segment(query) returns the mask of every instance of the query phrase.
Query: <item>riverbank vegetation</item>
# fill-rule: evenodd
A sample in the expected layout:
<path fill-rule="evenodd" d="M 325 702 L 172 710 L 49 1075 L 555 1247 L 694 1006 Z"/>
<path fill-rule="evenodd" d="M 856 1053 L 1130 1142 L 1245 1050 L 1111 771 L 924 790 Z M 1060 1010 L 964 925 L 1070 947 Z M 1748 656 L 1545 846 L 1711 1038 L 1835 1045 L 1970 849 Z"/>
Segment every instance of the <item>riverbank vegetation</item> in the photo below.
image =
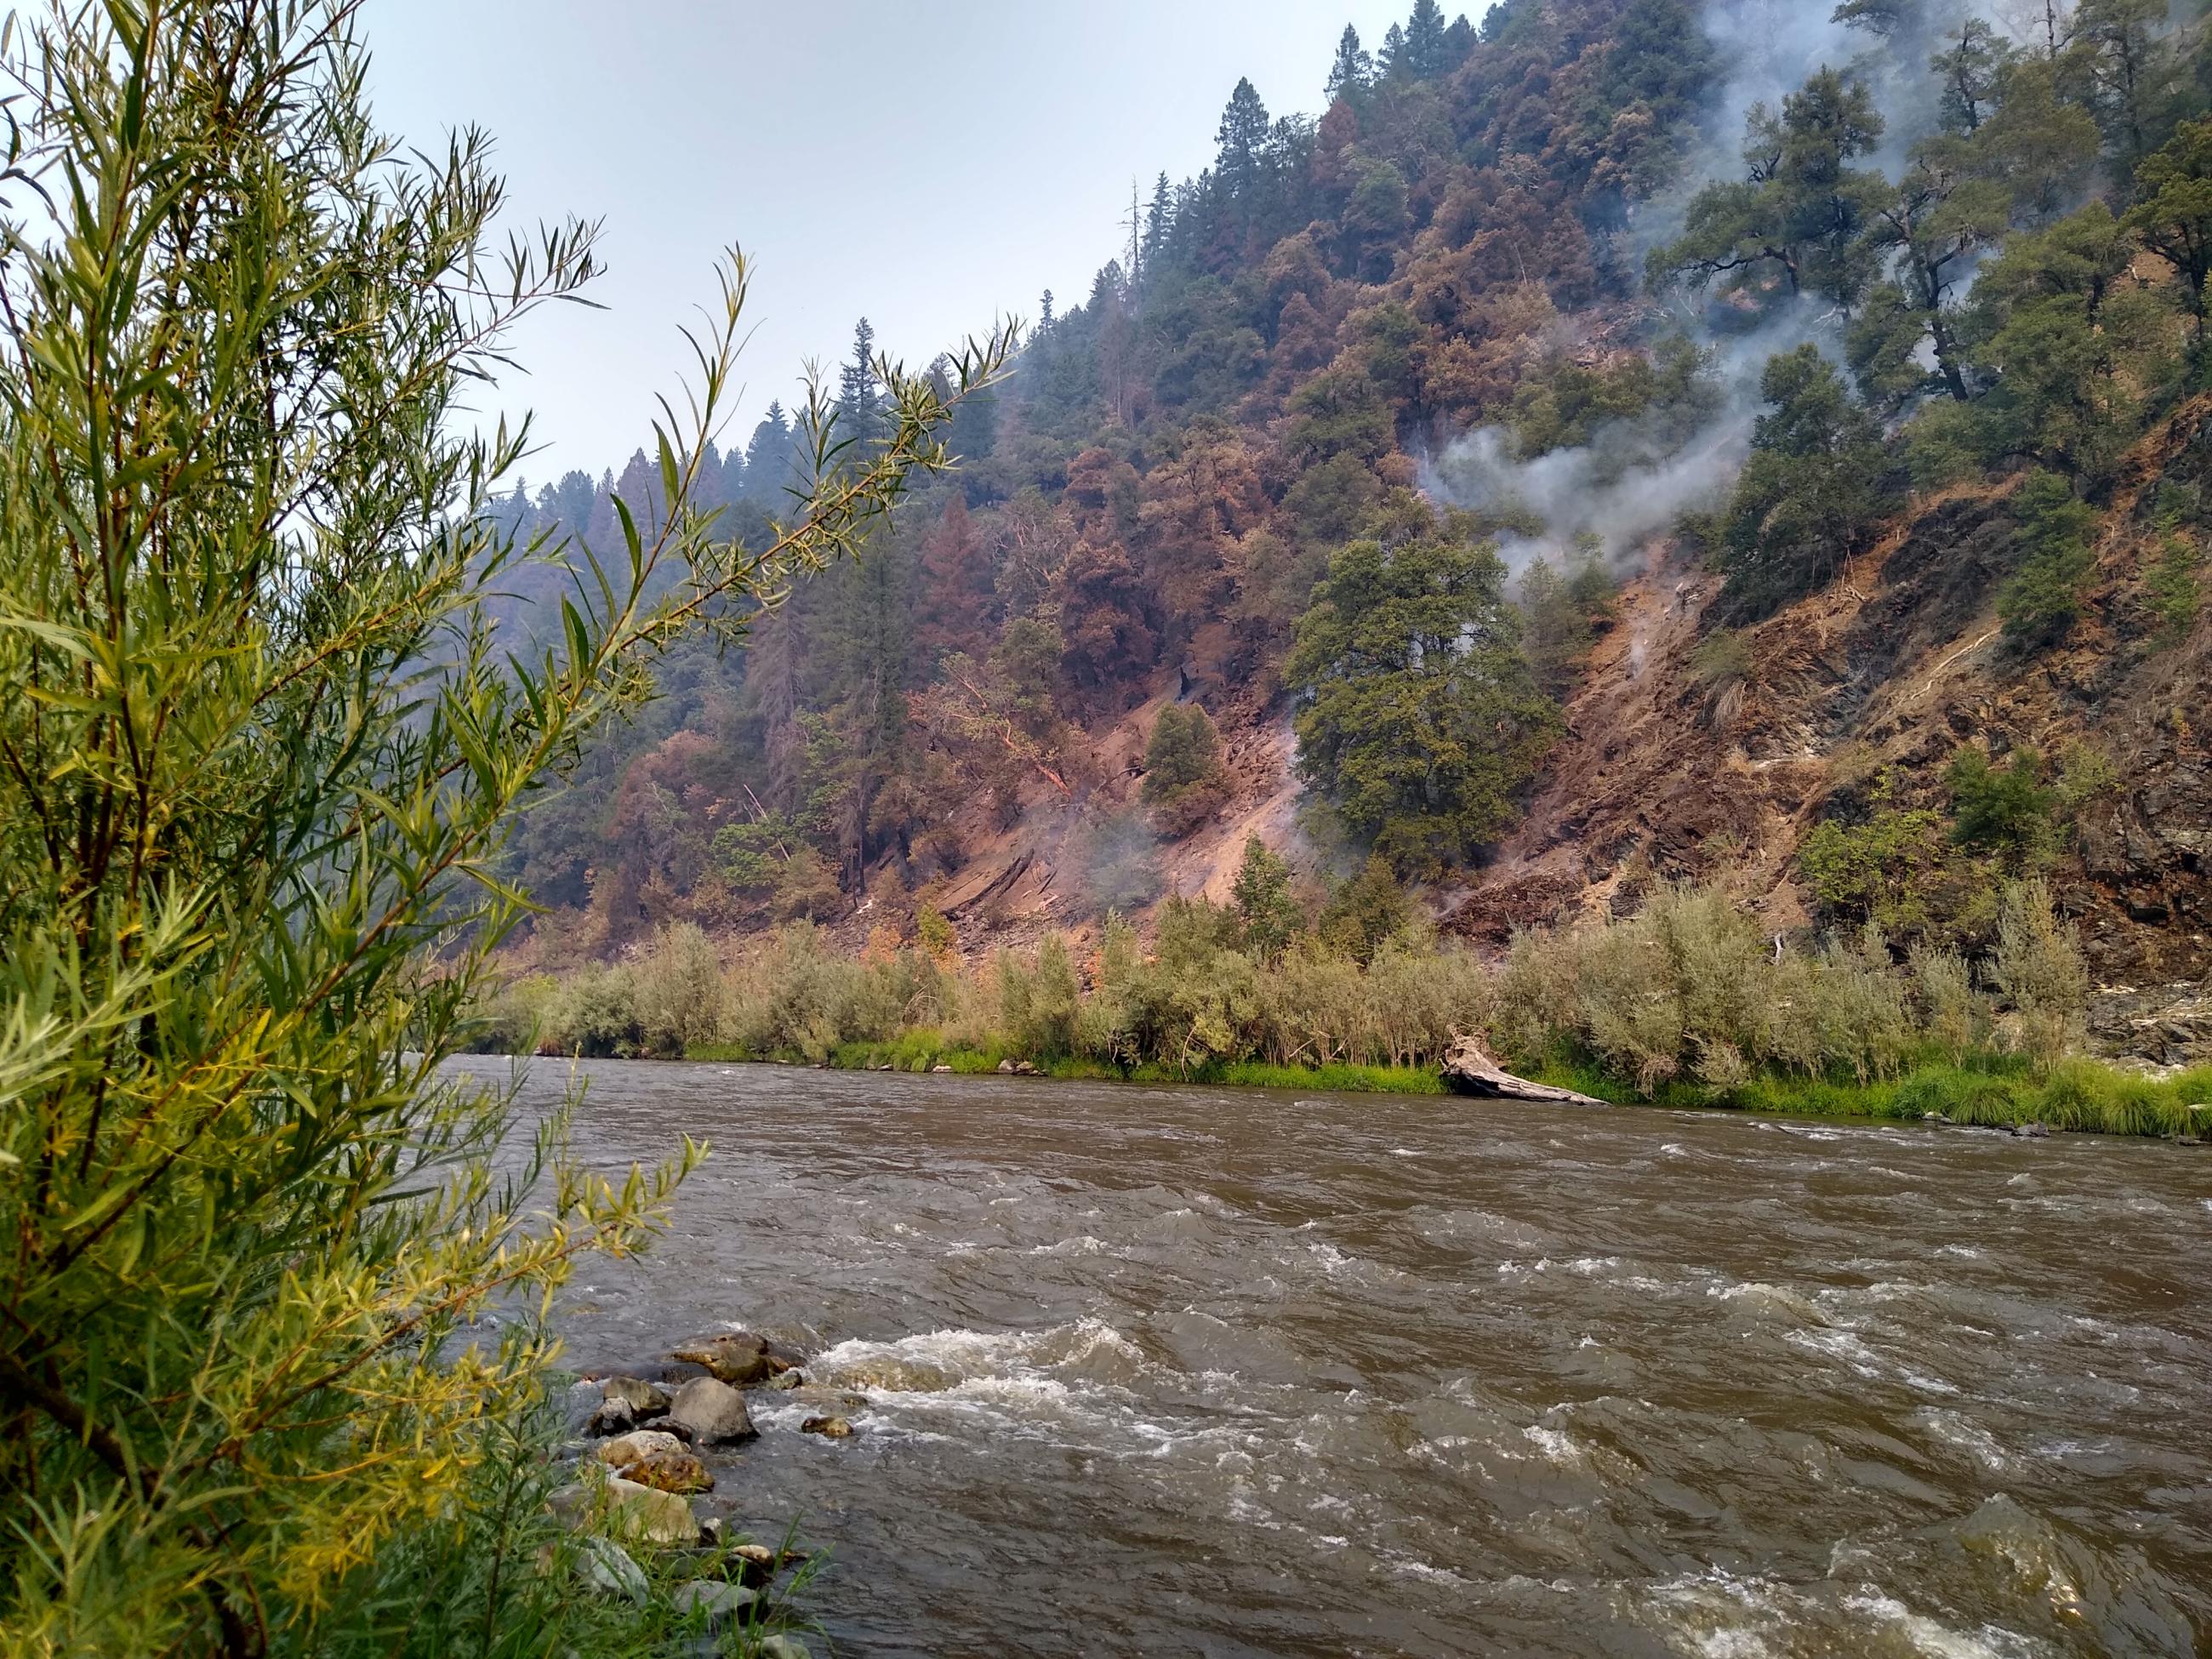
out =
<path fill-rule="evenodd" d="M 1035 948 L 962 963 L 940 928 L 905 941 L 884 934 L 856 957 L 803 923 L 744 945 L 726 963 L 703 932 L 678 924 L 623 963 L 518 981 L 487 1012 L 485 1046 L 560 1054 L 763 1060 L 878 1070 L 986 1073 L 1019 1065 L 1055 1076 L 1413 1092 L 1439 1092 L 1437 1067 L 1456 1034 L 1473 1034 L 1525 1073 L 1611 1100 L 2194 1137 L 2211 1127 L 2212 1071 L 2152 1079 L 2081 1055 L 2088 986 L 2078 948 L 2038 881 L 2013 883 L 1998 897 L 1990 940 L 1977 957 L 1929 943 L 1895 951 L 1876 922 L 1812 941 L 1764 936 L 1748 908 L 1723 886 L 1656 886 L 1633 914 L 1556 932 L 1523 933 L 1496 964 L 1420 928 L 1406 908 L 1369 902 L 1366 932 L 1345 921 L 1346 890 L 1383 884 L 1371 871 L 1315 914 L 1299 908 L 1282 861 L 1255 841 L 1233 903 L 1171 897 L 1151 945 L 1112 917 L 1091 945 L 1049 933 Z"/>
<path fill-rule="evenodd" d="M 568 1157 L 562 1119 L 518 1133 L 510 1093 L 442 1073 L 522 896 L 494 870 L 519 811 L 609 716 L 641 702 L 654 659 L 684 633 L 731 634 L 793 568 L 826 567 L 883 520 L 914 473 L 942 468 L 951 399 L 994 374 L 1009 342 L 994 341 L 929 378 L 879 364 L 876 424 L 849 445 L 820 392 L 805 422 L 818 467 L 787 524 L 741 547 L 695 504 L 696 462 L 730 394 L 746 273 L 735 257 L 696 348 L 691 427 L 659 434 L 659 506 L 597 548 L 515 541 L 482 510 L 529 444 L 526 428 L 467 436 L 466 389 L 500 369 L 513 325 L 537 307 L 579 295 L 598 269 L 592 225 L 494 233 L 504 194 L 477 132 L 422 157 L 379 135 L 361 100 L 365 67 L 351 2 L 118 3 L 59 9 L 7 34 L 8 207 L 0 294 L 0 1651 L 20 1655 L 529 1654 L 667 1651 L 648 1583 L 619 1615 L 580 1599 L 540 1509 L 551 1338 L 541 1316 L 580 1255 L 643 1248 L 699 1146 L 611 1182 Z M 504 582 L 526 564 L 560 586 L 559 628 L 524 650 L 492 620 Z"/>

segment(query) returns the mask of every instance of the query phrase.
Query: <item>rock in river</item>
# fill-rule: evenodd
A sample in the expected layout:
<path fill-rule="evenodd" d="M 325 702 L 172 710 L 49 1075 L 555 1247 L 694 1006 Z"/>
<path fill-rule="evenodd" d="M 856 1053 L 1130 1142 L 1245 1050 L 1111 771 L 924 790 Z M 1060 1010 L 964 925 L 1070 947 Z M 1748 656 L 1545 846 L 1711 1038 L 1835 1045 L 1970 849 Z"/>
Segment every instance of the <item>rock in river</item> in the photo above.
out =
<path fill-rule="evenodd" d="M 757 1432 L 751 1421 L 743 1396 L 734 1387 L 712 1377 L 702 1377 L 684 1384 L 676 1395 L 666 1420 L 686 1432 L 694 1444 L 704 1447 L 731 1445 L 754 1437 Z"/>
<path fill-rule="evenodd" d="M 749 1608 L 758 1598 L 757 1591 L 735 1583 L 694 1581 L 679 1586 L 672 1597 L 678 1612 L 688 1613 L 702 1608 L 706 1613 L 711 1627 L 717 1627 Z"/>
<path fill-rule="evenodd" d="M 618 1595 L 641 1606 L 648 1601 L 650 1590 L 641 1570 L 620 1547 L 604 1538 L 587 1536 L 581 1541 L 579 1565 L 586 1584 L 603 1594 Z"/>
<path fill-rule="evenodd" d="M 619 1473 L 649 1456 L 665 1454 L 679 1454 L 684 1450 L 684 1443 L 675 1434 L 653 1430 L 638 1430 L 603 1441 L 597 1451 L 598 1459 Z"/>
<path fill-rule="evenodd" d="M 791 1370 L 800 1363 L 799 1357 L 769 1342 L 767 1339 L 749 1332 L 738 1332 L 695 1340 L 672 1351 L 672 1359 L 703 1365 L 718 1381 L 740 1387 L 758 1383 L 775 1375 Z"/>
<path fill-rule="evenodd" d="M 819 1435 L 828 1438 L 839 1439 L 852 1437 L 855 1431 L 850 1422 L 842 1417 L 833 1415 L 808 1417 L 800 1425 L 800 1432 Z"/>
<path fill-rule="evenodd" d="M 617 1436 L 627 1432 L 634 1426 L 635 1419 L 634 1410 L 627 1400 L 617 1396 L 610 1396 L 602 1400 L 584 1425 L 586 1433 L 593 1436 Z"/>
<path fill-rule="evenodd" d="M 702 1493 L 714 1490 L 714 1477 L 699 1459 L 686 1450 L 653 1452 L 625 1468 L 623 1478 L 664 1492 L 683 1495 Z"/>
<path fill-rule="evenodd" d="M 700 1527 L 685 1498 L 615 1476 L 597 1491 L 580 1484 L 562 1488 L 549 1496 L 548 1506 L 564 1524 L 580 1529 L 595 1514 L 605 1516 L 605 1529 L 625 1542 L 656 1546 L 692 1546 L 700 1540 Z"/>
<path fill-rule="evenodd" d="M 604 1396 L 608 1400 L 622 1400 L 629 1405 L 634 1419 L 642 1421 L 666 1413 L 671 1405 L 670 1396 L 656 1384 L 632 1376 L 617 1376 L 607 1379 L 603 1385 Z"/>

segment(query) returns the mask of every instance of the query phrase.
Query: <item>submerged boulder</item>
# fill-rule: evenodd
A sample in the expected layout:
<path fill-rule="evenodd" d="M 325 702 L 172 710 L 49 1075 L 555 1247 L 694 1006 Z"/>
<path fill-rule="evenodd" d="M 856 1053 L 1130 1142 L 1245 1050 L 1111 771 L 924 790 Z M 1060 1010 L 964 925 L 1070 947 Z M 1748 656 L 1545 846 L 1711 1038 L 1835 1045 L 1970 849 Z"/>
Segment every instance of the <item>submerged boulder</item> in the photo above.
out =
<path fill-rule="evenodd" d="M 823 1415 L 806 1418 L 800 1425 L 800 1431 L 834 1439 L 851 1437 L 855 1431 L 851 1423 L 842 1416 Z"/>

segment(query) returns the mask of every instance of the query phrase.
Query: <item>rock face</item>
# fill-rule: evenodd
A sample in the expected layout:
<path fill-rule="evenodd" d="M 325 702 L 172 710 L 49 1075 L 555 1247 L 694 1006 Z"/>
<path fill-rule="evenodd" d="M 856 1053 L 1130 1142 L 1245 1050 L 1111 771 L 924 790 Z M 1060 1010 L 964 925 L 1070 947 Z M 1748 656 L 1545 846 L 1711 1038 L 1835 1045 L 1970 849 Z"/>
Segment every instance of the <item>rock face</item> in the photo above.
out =
<path fill-rule="evenodd" d="M 738 1332 L 695 1340 L 672 1351 L 672 1359 L 702 1365 L 717 1381 L 739 1387 L 755 1385 L 799 1364 L 799 1357 L 750 1332 Z"/>
<path fill-rule="evenodd" d="M 2103 988 L 2091 999 L 2090 1024 L 2094 1033 L 2110 1051 L 2165 1066 L 2189 1066 L 2212 1060 L 2212 980 L 2141 988 L 2130 986 Z"/>
<path fill-rule="evenodd" d="M 666 1419 L 686 1433 L 693 1444 L 703 1447 L 726 1446 L 753 1437 L 757 1432 L 751 1421 L 743 1396 L 735 1388 L 714 1377 L 702 1377 L 683 1385 L 675 1396 Z"/>

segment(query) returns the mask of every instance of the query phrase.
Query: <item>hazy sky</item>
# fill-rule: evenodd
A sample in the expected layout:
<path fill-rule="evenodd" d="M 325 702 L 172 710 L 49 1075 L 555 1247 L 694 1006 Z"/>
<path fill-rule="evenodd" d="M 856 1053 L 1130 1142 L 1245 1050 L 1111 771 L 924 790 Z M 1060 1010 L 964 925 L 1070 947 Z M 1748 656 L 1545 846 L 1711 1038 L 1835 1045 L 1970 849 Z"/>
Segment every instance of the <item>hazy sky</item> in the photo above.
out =
<path fill-rule="evenodd" d="M 1115 246 L 1133 173 L 1147 193 L 1160 170 L 1178 180 L 1212 161 L 1218 118 L 1239 75 L 1250 76 L 1272 113 L 1316 110 L 1338 33 L 1351 21 L 1371 50 L 1412 0 L 957 0 L 922 6 L 884 0 L 368 0 L 365 14 L 377 115 L 385 128 L 428 149 L 471 122 L 495 134 L 518 225 L 573 213 L 605 218 L 606 276 L 593 291 L 606 309 L 543 312 L 516 342 L 528 374 L 499 393 L 503 406 L 534 408 L 544 453 L 524 469 L 534 485 L 569 467 L 619 467 L 647 435 L 653 394 L 672 387 L 684 356 L 676 329 L 713 295 L 716 250 L 735 240 L 757 261 L 739 439 L 773 396 L 788 401 L 804 358 L 839 359 L 857 316 L 869 315 L 887 349 L 916 364 L 1004 313 L 1033 320 L 1042 289 L 1076 304 Z"/>

